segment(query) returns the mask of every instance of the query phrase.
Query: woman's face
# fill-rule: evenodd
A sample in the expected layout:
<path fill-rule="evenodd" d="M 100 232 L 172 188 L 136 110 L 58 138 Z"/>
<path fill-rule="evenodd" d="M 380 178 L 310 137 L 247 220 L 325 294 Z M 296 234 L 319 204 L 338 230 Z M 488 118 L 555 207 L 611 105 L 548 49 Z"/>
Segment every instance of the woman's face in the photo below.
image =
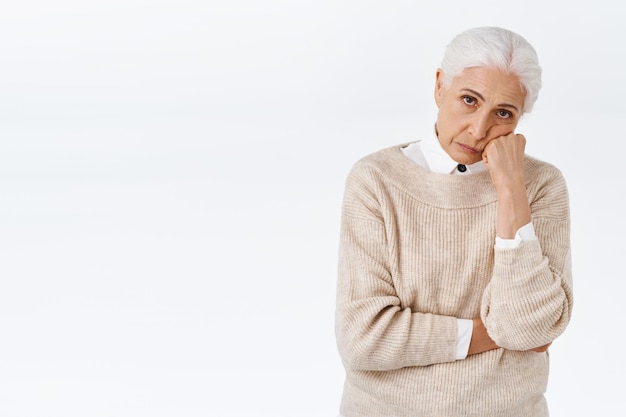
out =
<path fill-rule="evenodd" d="M 447 86 L 443 85 L 443 72 L 438 69 L 435 90 L 435 100 L 439 110 L 436 126 L 439 140 L 443 148 L 456 162 L 468 165 L 482 160 L 482 152 L 490 141 L 500 136 L 514 132 L 522 114 L 525 94 L 516 75 L 492 68 L 484 67 L 465 68 L 462 73 L 450 81 Z"/>

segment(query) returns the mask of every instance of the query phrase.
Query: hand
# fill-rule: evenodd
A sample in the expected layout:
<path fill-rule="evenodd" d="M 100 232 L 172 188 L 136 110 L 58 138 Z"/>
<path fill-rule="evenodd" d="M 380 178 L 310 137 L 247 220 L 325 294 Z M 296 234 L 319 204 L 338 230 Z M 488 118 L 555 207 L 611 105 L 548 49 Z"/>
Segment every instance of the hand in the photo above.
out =
<path fill-rule="evenodd" d="M 509 187 L 520 183 L 523 184 L 523 160 L 526 142 L 525 137 L 520 134 L 510 133 L 510 134 L 498 137 L 490 141 L 485 148 L 482 155 L 483 160 L 491 176 L 492 181 L 498 192 L 504 187 Z"/>
<path fill-rule="evenodd" d="M 469 348 L 468 355 L 471 355 L 484 352 L 490 350 L 499 348 L 496 343 L 492 340 L 488 334 L 485 326 L 481 319 L 473 319 L 473 329 Z"/>

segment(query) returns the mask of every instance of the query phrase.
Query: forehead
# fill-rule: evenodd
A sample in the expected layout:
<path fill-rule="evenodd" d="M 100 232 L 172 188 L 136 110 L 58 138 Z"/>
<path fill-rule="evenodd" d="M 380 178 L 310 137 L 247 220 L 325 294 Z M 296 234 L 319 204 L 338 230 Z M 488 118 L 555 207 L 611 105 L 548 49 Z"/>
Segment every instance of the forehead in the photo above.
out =
<path fill-rule="evenodd" d="M 460 92 L 466 89 L 469 89 L 480 93 L 485 101 L 492 101 L 496 104 L 504 101 L 514 105 L 521 110 L 526 95 L 522 87 L 517 75 L 494 68 L 484 67 L 472 67 L 465 69 L 456 77 L 452 81 L 450 86 L 452 91 Z"/>

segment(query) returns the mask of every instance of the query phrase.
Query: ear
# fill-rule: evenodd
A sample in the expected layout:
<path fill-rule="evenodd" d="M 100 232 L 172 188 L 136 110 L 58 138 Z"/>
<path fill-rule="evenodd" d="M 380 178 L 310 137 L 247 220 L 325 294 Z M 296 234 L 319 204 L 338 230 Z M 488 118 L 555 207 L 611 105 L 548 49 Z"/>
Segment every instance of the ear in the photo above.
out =
<path fill-rule="evenodd" d="M 443 72 L 441 68 L 439 68 L 436 72 L 436 80 L 434 92 L 434 96 L 437 107 L 440 107 L 440 104 L 442 100 L 444 92 L 444 88 L 443 83 L 444 76 Z"/>

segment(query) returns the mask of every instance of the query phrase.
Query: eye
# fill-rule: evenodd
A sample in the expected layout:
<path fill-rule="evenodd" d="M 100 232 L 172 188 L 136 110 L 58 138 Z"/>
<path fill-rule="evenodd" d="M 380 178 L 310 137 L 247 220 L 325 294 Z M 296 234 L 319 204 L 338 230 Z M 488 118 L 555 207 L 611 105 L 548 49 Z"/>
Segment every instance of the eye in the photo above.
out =
<path fill-rule="evenodd" d="M 465 95 L 466 96 L 462 96 L 462 99 L 464 103 L 470 106 L 473 106 L 477 104 L 477 100 L 473 97 Z"/>
<path fill-rule="evenodd" d="M 513 116 L 513 115 L 510 111 L 504 110 L 499 110 L 498 109 L 497 114 L 500 118 L 507 119 L 512 118 Z"/>

